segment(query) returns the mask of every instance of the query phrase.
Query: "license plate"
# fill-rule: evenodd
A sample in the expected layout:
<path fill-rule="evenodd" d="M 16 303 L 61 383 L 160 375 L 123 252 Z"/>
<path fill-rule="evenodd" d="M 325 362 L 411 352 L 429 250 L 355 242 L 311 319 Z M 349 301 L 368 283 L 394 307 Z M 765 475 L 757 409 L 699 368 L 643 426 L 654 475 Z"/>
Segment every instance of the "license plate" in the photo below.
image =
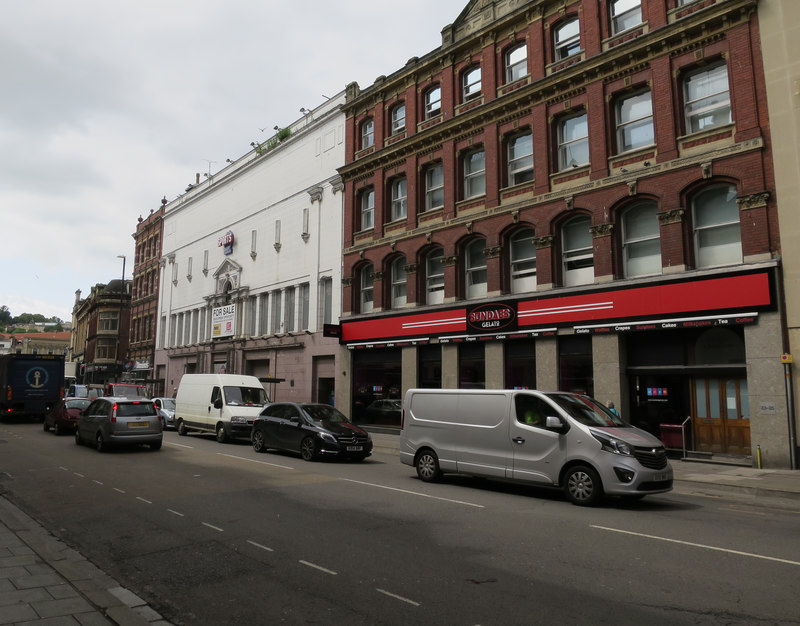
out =
<path fill-rule="evenodd" d="M 669 476 L 667 472 L 659 472 L 654 474 L 653 479 L 655 481 L 663 481 L 667 480 Z"/>
<path fill-rule="evenodd" d="M 347 446 L 346 449 L 348 451 L 356 452 L 364 450 L 362 446 Z"/>
<path fill-rule="evenodd" d="M 129 428 L 145 428 L 149 427 L 149 422 L 129 422 L 128 425 Z"/>

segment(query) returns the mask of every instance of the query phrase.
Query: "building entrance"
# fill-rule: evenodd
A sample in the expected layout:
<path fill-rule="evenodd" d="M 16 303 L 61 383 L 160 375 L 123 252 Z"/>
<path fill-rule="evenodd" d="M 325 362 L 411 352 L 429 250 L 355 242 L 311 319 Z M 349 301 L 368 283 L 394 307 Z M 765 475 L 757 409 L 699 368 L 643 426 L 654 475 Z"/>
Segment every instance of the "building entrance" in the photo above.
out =
<path fill-rule="evenodd" d="M 748 391 L 746 378 L 736 377 L 694 377 L 691 382 L 692 392 L 692 403 L 693 429 L 696 450 L 703 452 L 749 456 L 751 453 Z"/>

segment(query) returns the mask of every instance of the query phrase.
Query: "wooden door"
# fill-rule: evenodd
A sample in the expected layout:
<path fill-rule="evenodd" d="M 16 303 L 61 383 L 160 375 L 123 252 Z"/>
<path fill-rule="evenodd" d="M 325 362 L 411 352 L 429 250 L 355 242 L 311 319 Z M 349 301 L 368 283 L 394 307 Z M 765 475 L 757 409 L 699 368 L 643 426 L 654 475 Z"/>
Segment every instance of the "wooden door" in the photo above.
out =
<path fill-rule="evenodd" d="M 750 441 L 749 404 L 746 378 L 731 377 L 721 378 L 695 378 L 692 382 L 692 410 L 695 450 L 720 454 L 751 455 Z"/>

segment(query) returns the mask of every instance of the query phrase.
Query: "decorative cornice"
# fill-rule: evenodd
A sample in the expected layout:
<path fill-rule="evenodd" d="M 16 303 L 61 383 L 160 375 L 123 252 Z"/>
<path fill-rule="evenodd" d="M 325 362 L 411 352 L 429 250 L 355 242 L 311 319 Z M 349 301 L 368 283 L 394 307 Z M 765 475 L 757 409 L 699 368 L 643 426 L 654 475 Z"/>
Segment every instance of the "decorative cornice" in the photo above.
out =
<path fill-rule="evenodd" d="M 535 237 L 532 239 L 537 250 L 544 249 L 552 247 L 553 242 L 554 238 L 552 235 L 547 235 L 543 236 Z"/>
<path fill-rule="evenodd" d="M 737 197 L 736 201 L 739 206 L 740 210 L 747 210 L 757 208 L 766 207 L 768 201 L 771 195 L 770 191 L 761 192 Z"/>
<path fill-rule="evenodd" d="M 412 263 L 404 266 L 403 267 L 404 271 L 408 274 L 412 274 L 417 272 L 418 270 L 418 264 L 416 263 Z"/>
<path fill-rule="evenodd" d="M 458 261 L 458 257 L 454 255 L 452 256 L 447 256 L 443 257 L 442 261 L 443 265 L 447 267 L 456 265 Z"/>
<path fill-rule="evenodd" d="M 351 286 L 353 282 L 353 278 L 351 277 L 342 277 L 341 282 L 343 287 L 349 287 Z"/>
<path fill-rule="evenodd" d="M 484 255 L 488 258 L 496 258 L 500 256 L 502 252 L 502 246 L 499 245 L 497 246 L 486 247 L 484 251 Z"/>
<path fill-rule="evenodd" d="M 610 223 L 605 223 L 597 225 L 590 226 L 590 231 L 592 234 L 593 238 L 598 238 L 607 237 L 611 236 L 614 228 L 614 224 Z"/>
<path fill-rule="evenodd" d="M 323 193 L 323 188 L 319 186 L 315 186 L 308 191 L 312 203 L 321 201 Z"/>
<path fill-rule="evenodd" d="M 663 211 L 656 214 L 661 225 L 665 225 L 679 223 L 683 222 L 683 217 L 686 209 L 680 208 Z"/>

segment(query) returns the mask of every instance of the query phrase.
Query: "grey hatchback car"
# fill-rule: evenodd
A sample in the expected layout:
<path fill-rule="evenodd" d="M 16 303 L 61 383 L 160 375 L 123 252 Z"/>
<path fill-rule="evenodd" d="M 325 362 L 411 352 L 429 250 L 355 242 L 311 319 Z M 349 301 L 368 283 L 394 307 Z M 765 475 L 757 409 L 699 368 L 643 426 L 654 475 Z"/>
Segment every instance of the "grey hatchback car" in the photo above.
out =
<path fill-rule="evenodd" d="M 91 444 L 99 451 L 106 451 L 111 445 L 132 444 L 147 444 L 153 450 L 161 449 L 163 436 L 163 422 L 152 400 L 118 397 L 102 397 L 93 401 L 78 417 L 75 433 L 76 445 Z"/>

